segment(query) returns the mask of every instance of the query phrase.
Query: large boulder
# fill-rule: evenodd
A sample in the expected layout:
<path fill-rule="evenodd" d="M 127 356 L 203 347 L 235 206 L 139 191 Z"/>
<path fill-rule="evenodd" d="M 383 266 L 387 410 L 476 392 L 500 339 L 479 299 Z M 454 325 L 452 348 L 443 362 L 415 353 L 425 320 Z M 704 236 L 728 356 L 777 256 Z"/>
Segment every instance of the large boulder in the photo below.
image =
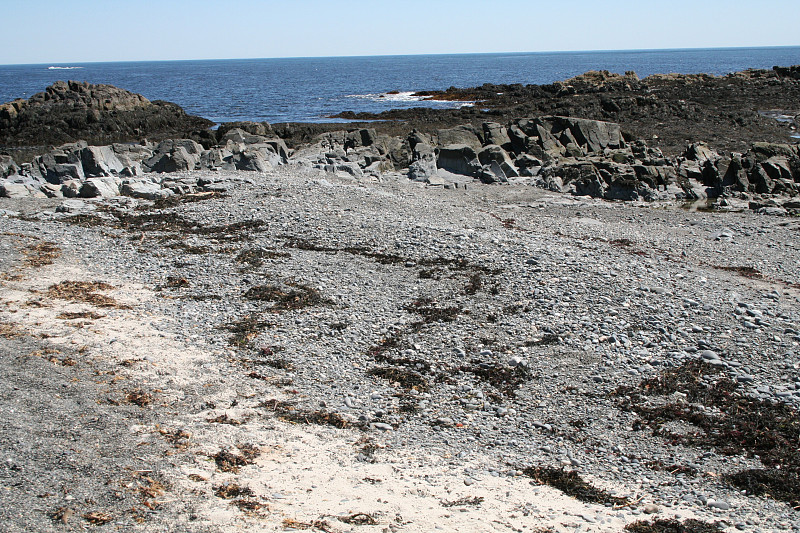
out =
<path fill-rule="evenodd" d="M 5 178 L 11 175 L 19 173 L 20 168 L 13 159 L 13 158 L 7 155 L 0 155 L 0 178 Z"/>
<path fill-rule="evenodd" d="M 141 199 L 154 200 L 163 198 L 173 195 L 170 190 L 162 188 L 161 184 L 150 180 L 142 179 L 124 180 L 119 190 L 123 195 Z"/>
<path fill-rule="evenodd" d="M 7 179 L 0 181 L 0 197 L 15 198 L 35 197 L 42 198 L 47 197 L 41 190 L 42 183 L 28 178 L 16 176 L 17 177 Z"/>
<path fill-rule="evenodd" d="M 702 165 L 707 161 L 715 162 L 721 157 L 715 152 L 704 142 L 697 142 L 689 145 L 683 155 L 688 161 L 695 161 Z"/>
<path fill-rule="evenodd" d="M 480 163 L 485 166 L 494 163 L 498 165 L 502 171 L 504 178 L 518 177 L 519 175 L 515 167 L 513 162 L 507 152 L 501 147 L 497 145 L 488 145 L 482 149 L 478 156 Z"/>
<path fill-rule="evenodd" d="M 441 129 L 436 132 L 437 145 L 440 147 L 445 147 L 453 145 L 464 145 L 469 147 L 477 153 L 481 148 L 483 144 L 480 139 L 477 132 L 473 126 L 469 125 L 461 125 L 456 127 L 448 129 Z"/>
<path fill-rule="evenodd" d="M 616 149 L 624 146 L 620 125 L 616 123 L 569 117 L 554 116 L 541 119 L 541 124 L 555 137 L 564 136 L 587 152 L 602 152 L 605 148 Z M 568 143 L 561 141 L 565 147 Z"/>
<path fill-rule="evenodd" d="M 108 198 L 120 196 L 120 183 L 119 178 L 109 177 L 103 178 L 89 178 L 81 184 L 78 194 L 83 198 L 93 198 L 97 197 Z"/>
<path fill-rule="evenodd" d="M 437 167 L 446 170 L 451 173 L 464 175 L 478 177 L 482 169 L 482 166 L 477 158 L 477 154 L 474 148 L 468 145 L 453 144 L 445 146 L 439 149 L 437 160 Z"/>
<path fill-rule="evenodd" d="M 483 145 L 497 145 L 501 147 L 505 150 L 512 150 L 512 141 L 506 127 L 498 123 L 488 122 L 482 124 L 483 134 Z"/>
<path fill-rule="evenodd" d="M 361 129 L 356 131 L 348 132 L 344 141 L 345 149 L 351 149 L 361 147 L 367 147 L 375 145 L 378 141 L 378 135 L 375 129 Z"/>
<path fill-rule="evenodd" d="M 148 172 L 165 173 L 181 171 L 189 171 L 199 168 L 200 159 L 203 149 L 201 145 L 194 141 L 189 139 L 179 139 L 177 140 L 165 140 L 158 145 L 152 157 L 146 160 L 142 163 L 144 169 Z"/>
<path fill-rule="evenodd" d="M 267 154 L 275 154 L 266 149 L 260 149 L 257 147 L 249 147 L 244 150 L 234 155 L 233 159 L 236 169 L 248 171 L 267 172 L 273 170 L 273 166 Z"/>
<path fill-rule="evenodd" d="M 242 144 L 253 144 L 262 142 L 267 137 L 264 135 L 260 135 L 251 133 L 240 128 L 234 128 L 227 131 L 219 137 L 219 143 L 223 145 L 230 141 Z"/>
<path fill-rule="evenodd" d="M 218 142 L 223 142 L 227 133 L 232 130 L 237 129 L 251 135 L 266 137 L 274 134 L 274 133 L 270 124 L 266 122 L 242 121 L 222 123 L 216 130 Z"/>
<path fill-rule="evenodd" d="M 121 144 L 112 144 L 114 152 L 118 159 L 123 164 L 123 168 L 118 175 L 128 177 L 138 176 L 145 172 L 141 163 L 153 156 L 153 147 L 150 145 L 143 145 Z"/>
<path fill-rule="evenodd" d="M 226 146 L 227 147 L 222 147 L 212 148 L 201 153 L 200 167 L 204 169 L 217 170 L 236 170 L 236 163 L 234 160 L 234 154 L 232 150 Z"/>
<path fill-rule="evenodd" d="M 551 127 L 538 119 L 518 119 L 515 125 L 526 138 L 523 142 L 525 146 L 521 151 L 528 153 L 541 158 L 539 154 L 532 151 L 534 147 L 547 154 L 548 157 L 559 157 L 565 153 L 565 149 L 556 136 L 551 133 Z M 512 135 L 516 136 L 519 134 L 513 128 L 509 130 Z M 520 141 L 515 141 L 518 146 Z"/>
<path fill-rule="evenodd" d="M 88 146 L 80 151 L 80 159 L 84 174 L 88 177 L 99 177 L 118 176 L 125 170 L 126 166 L 117 156 L 112 146 Z"/>

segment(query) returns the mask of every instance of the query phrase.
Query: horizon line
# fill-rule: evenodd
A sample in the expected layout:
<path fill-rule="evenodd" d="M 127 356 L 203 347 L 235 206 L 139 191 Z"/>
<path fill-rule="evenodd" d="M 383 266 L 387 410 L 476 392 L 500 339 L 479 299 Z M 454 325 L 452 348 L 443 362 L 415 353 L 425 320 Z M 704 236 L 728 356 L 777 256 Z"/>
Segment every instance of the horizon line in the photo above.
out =
<path fill-rule="evenodd" d="M 8 63 L 1 66 L 29 66 L 52 65 L 83 65 L 109 63 L 181 62 L 200 61 L 272 60 L 290 59 L 335 59 L 358 58 L 375 58 L 441 56 L 492 55 L 562 54 L 615 53 L 625 52 L 634 53 L 658 52 L 665 51 L 673 52 L 709 50 L 733 50 L 766 49 L 800 48 L 800 45 L 739 46 L 721 46 L 678 48 L 642 48 L 620 49 L 570 50 L 563 50 L 502 52 L 473 52 L 439 53 L 382 54 L 370 55 L 309 56 L 248 57 L 191 58 L 187 59 L 166 59 L 120 60 L 53 62 L 27 63 Z"/>

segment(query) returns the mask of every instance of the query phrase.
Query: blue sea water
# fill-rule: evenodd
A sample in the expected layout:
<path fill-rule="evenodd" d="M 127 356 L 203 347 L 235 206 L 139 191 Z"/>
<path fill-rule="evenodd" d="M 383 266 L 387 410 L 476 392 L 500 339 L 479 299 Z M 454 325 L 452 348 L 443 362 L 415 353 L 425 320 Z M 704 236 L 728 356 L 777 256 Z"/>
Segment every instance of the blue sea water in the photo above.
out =
<path fill-rule="evenodd" d="M 326 117 L 343 111 L 372 112 L 419 106 L 444 107 L 461 105 L 447 102 L 419 101 L 409 96 L 411 91 L 440 90 L 450 87 L 469 87 L 490 83 L 544 84 L 566 79 L 590 70 L 607 70 L 619 73 L 632 70 L 642 77 L 658 73 L 706 73 L 720 75 L 749 68 L 767 68 L 800 64 L 800 47 L 772 47 L 766 48 L 705 49 L 444 55 L 263 59 L 94 63 L 63 65 L 18 65 L 0 66 L 0 102 L 29 97 L 58 80 L 75 80 L 111 84 L 143 95 L 149 99 L 176 102 L 188 112 L 218 122 L 245 120 L 280 122 L 331 122 Z"/>

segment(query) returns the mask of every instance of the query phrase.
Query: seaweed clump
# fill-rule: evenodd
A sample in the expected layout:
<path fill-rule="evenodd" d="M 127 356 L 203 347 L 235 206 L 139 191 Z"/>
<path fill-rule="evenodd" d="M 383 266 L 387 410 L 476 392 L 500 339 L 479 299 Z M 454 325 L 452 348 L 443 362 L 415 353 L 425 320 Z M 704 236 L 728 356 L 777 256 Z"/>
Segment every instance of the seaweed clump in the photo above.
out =
<path fill-rule="evenodd" d="M 386 366 L 384 367 L 376 367 L 367 371 L 368 375 L 381 378 L 397 384 L 406 389 L 424 392 L 429 389 L 429 385 L 426 379 L 419 373 L 415 371 L 400 367 L 392 366 Z"/>
<path fill-rule="evenodd" d="M 340 429 L 348 428 L 352 425 L 348 419 L 337 413 L 330 412 L 326 410 L 307 410 L 299 409 L 290 403 L 273 399 L 262 403 L 261 406 L 268 409 L 284 421 L 302 424 L 310 424 L 326 426 L 331 426 Z"/>
<path fill-rule="evenodd" d="M 512 367 L 493 363 L 486 363 L 473 361 L 472 364 L 459 366 L 458 370 L 465 373 L 471 373 L 481 380 L 492 385 L 503 394 L 508 396 L 512 394 L 524 383 L 530 380 L 533 376 L 531 372 L 527 367 L 520 365 Z"/>
<path fill-rule="evenodd" d="M 240 452 L 239 454 L 234 453 L 224 449 L 211 456 L 214 460 L 218 469 L 223 472 L 238 473 L 241 467 L 251 465 L 254 461 L 261 453 L 257 447 L 247 444 L 237 446 Z"/>
<path fill-rule="evenodd" d="M 797 410 L 783 403 L 775 403 L 742 395 L 735 381 L 720 374 L 720 369 L 701 361 L 690 361 L 657 377 L 643 381 L 638 387 L 621 387 L 614 393 L 621 397 L 620 407 L 636 412 L 640 417 L 633 427 L 648 427 L 671 443 L 696 446 L 715 450 L 726 455 L 744 455 L 758 458 L 766 468 L 745 470 L 724 476 L 725 482 L 752 495 L 764 495 L 800 508 L 800 451 L 795 443 L 800 430 L 800 415 Z M 674 434 L 665 425 L 673 420 L 691 423 L 702 431 L 686 434 Z M 678 392 L 680 399 L 649 406 L 646 397 L 657 396 L 673 399 Z"/>
<path fill-rule="evenodd" d="M 312 306 L 328 304 L 331 302 L 321 295 L 318 290 L 308 286 L 293 282 L 287 282 L 284 287 L 276 285 L 265 285 L 252 287 L 245 292 L 244 297 L 250 300 L 264 301 L 273 303 L 271 310 L 279 312 L 283 311 L 296 310 Z"/>
<path fill-rule="evenodd" d="M 101 282 L 65 281 L 52 285 L 48 289 L 46 293 L 48 297 L 52 298 L 84 303 L 88 303 L 101 308 L 106 308 L 129 309 L 129 307 L 121 304 L 112 298 L 98 293 L 98 291 L 107 291 L 115 288 L 111 285 Z"/>
<path fill-rule="evenodd" d="M 683 522 L 673 519 L 661 519 L 650 522 L 648 521 L 639 521 L 629 524 L 625 527 L 625 531 L 631 533 L 721 533 L 723 530 L 717 524 L 713 524 L 694 519 L 689 519 Z"/>
<path fill-rule="evenodd" d="M 404 310 L 421 315 L 425 323 L 446 322 L 452 322 L 461 314 L 468 314 L 469 310 L 463 310 L 456 306 L 442 307 L 438 306 L 436 302 L 431 297 L 421 297 L 404 306 Z"/>
<path fill-rule="evenodd" d="M 565 494 L 586 503 L 619 506 L 630 505 L 628 499 L 614 496 L 603 490 L 592 486 L 580 477 L 577 472 L 549 467 L 529 467 L 522 472 L 538 483 L 550 486 L 559 490 Z"/>

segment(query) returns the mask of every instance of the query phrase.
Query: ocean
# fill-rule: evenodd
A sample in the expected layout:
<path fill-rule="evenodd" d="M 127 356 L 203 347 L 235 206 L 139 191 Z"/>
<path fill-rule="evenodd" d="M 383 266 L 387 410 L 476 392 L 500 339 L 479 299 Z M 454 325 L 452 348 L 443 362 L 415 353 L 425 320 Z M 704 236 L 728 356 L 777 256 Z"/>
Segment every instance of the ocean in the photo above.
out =
<path fill-rule="evenodd" d="M 280 122 L 334 122 L 328 116 L 345 111 L 378 112 L 393 108 L 425 107 L 451 107 L 463 104 L 448 102 L 420 101 L 409 94 L 415 91 L 477 86 L 485 83 L 506 84 L 545 84 L 569 78 L 590 70 L 607 70 L 619 73 L 632 70 L 642 77 L 658 73 L 706 73 L 720 75 L 749 68 L 768 68 L 800 64 L 800 47 L 771 47 L 767 48 L 703 49 L 443 55 L 219 60 L 23 65 L 0 66 L 0 102 L 29 97 L 58 80 L 74 80 L 111 84 L 143 95 L 152 100 L 167 100 L 181 105 L 188 113 L 205 117 L 217 123 L 242 120 Z"/>

